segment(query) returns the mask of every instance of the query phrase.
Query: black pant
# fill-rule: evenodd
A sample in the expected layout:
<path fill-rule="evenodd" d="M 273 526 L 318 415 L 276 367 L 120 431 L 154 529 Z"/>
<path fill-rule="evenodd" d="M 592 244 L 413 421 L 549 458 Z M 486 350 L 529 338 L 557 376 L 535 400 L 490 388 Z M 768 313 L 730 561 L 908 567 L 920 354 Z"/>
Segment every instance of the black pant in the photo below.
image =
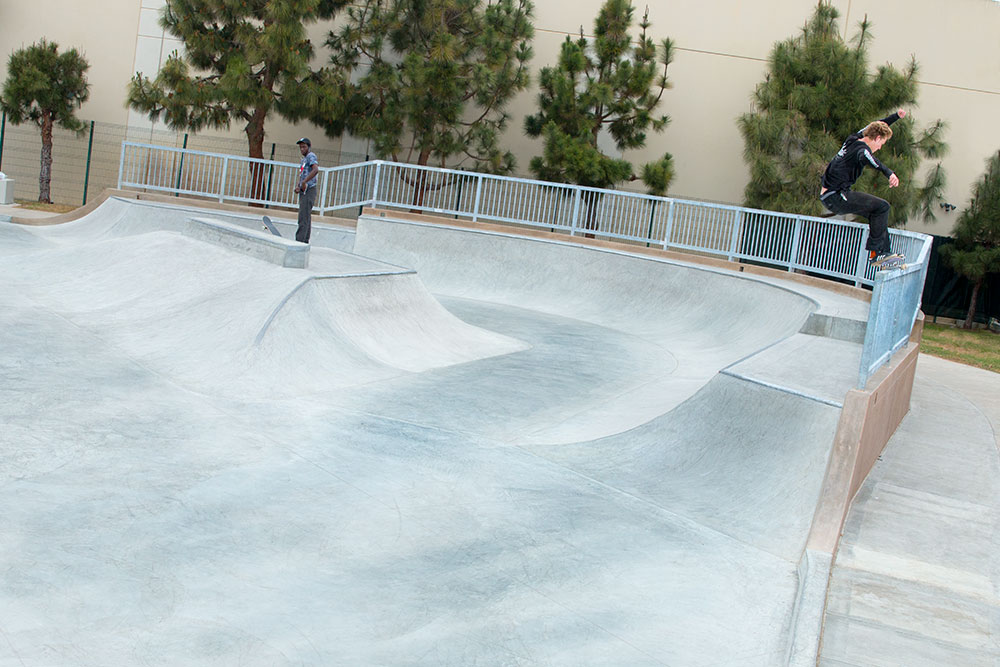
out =
<path fill-rule="evenodd" d="M 891 206 L 886 200 L 869 194 L 847 190 L 849 191 L 829 191 L 821 196 L 821 201 L 829 210 L 838 215 L 849 214 L 859 215 L 867 219 L 870 227 L 869 237 L 865 249 L 881 254 L 891 253 L 890 239 L 888 232 L 888 217 Z"/>
<path fill-rule="evenodd" d="M 306 188 L 300 195 L 299 199 L 298 222 L 298 226 L 296 234 L 296 240 L 303 243 L 308 243 L 311 235 L 311 213 L 316 200 L 316 186 Z"/>

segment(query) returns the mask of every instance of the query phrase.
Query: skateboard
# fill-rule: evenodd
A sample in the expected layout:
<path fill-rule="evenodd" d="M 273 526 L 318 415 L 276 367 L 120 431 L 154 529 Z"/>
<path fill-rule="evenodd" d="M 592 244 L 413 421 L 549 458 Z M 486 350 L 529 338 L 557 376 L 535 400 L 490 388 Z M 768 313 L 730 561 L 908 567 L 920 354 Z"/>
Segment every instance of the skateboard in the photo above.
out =
<path fill-rule="evenodd" d="M 267 216 L 263 216 L 263 225 L 265 230 L 269 231 L 276 236 L 281 237 L 281 235 L 273 223 L 271 219 Z"/>
<path fill-rule="evenodd" d="M 891 260 L 887 260 L 882 262 L 871 262 L 876 271 L 883 271 L 895 269 L 904 270 L 908 268 L 908 266 L 905 262 L 905 257 Z"/>

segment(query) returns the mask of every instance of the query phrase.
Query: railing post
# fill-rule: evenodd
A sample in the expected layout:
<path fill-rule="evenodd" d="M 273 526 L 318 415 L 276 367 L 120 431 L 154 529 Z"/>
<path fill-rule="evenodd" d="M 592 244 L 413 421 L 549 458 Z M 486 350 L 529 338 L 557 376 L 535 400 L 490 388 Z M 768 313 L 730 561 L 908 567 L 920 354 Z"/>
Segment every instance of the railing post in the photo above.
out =
<path fill-rule="evenodd" d="M 224 156 L 223 161 L 223 166 L 220 185 L 218 198 L 220 203 L 224 202 L 224 197 L 225 193 L 228 169 L 229 160 L 229 156 Z"/>
<path fill-rule="evenodd" d="M 479 174 L 477 179 L 476 190 L 472 215 L 472 222 L 477 222 L 480 209 L 482 192 L 483 179 L 483 175 Z"/>
<path fill-rule="evenodd" d="M 733 213 L 732 232 L 729 251 L 727 261 L 732 262 L 735 258 L 738 250 L 740 237 L 739 235 L 743 225 L 739 225 L 740 216 L 740 212 L 734 209 Z"/>
<path fill-rule="evenodd" d="M 90 130 L 85 171 L 85 180 L 84 184 L 82 205 L 85 205 L 87 200 L 87 195 L 89 184 L 89 175 L 91 163 L 94 128 L 95 122 L 92 120 L 90 124 Z"/>
<path fill-rule="evenodd" d="M 6 111 L 3 111 L 0 117 L 0 167 L 2 167 L 2 163 L 4 142 L 5 137 L 6 115 Z"/>
<path fill-rule="evenodd" d="M 368 164 L 370 161 L 369 156 L 370 155 L 366 154 L 365 159 L 365 163 L 362 169 L 362 173 L 361 175 L 362 179 L 361 190 L 362 196 L 366 193 L 367 187 L 367 183 L 369 166 Z M 358 213 L 359 217 L 363 211 L 363 204 L 359 208 Z"/>
<path fill-rule="evenodd" d="M 574 190 L 574 200 L 573 209 L 570 222 L 570 235 L 575 236 L 579 228 L 579 213 L 581 205 L 582 193 L 581 189 L 577 186 L 573 188 Z"/>
<path fill-rule="evenodd" d="M 855 274 L 855 287 L 859 287 L 863 282 L 868 263 L 867 258 L 868 253 L 866 246 L 869 236 L 869 229 L 867 226 L 862 229 L 861 239 L 859 245 L 859 251 L 856 271 Z"/>
<path fill-rule="evenodd" d="M 321 194 L 319 204 L 319 211 L 322 216 L 326 211 L 326 206 L 328 202 L 330 174 L 331 172 L 330 167 L 322 171 L 323 177 L 323 182 L 321 190 Z"/>
<path fill-rule="evenodd" d="M 276 146 L 275 142 L 272 142 L 272 148 L 270 154 L 268 169 L 268 175 L 265 198 L 268 203 L 265 204 L 265 208 L 270 208 L 269 203 L 271 200 L 272 185 L 274 169 L 274 157 Z"/>
<path fill-rule="evenodd" d="M 375 173 L 373 179 L 373 188 L 371 204 L 374 209 L 378 206 L 378 195 L 379 191 L 382 162 L 381 160 L 375 162 Z"/>
<path fill-rule="evenodd" d="M 126 147 L 127 142 L 123 141 L 121 148 L 119 171 L 117 188 L 121 190 L 123 183 L 123 174 L 125 161 Z"/>
<path fill-rule="evenodd" d="M 672 229 L 674 220 L 674 212 L 675 202 L 672 198 L 669 202 L 666 225 L 664 232 L 664 238 L 662 243 L 664 250 L 668 250 L 670 246 L 670 241 L 672 233 Z"/>
<path fill-rule="evenodd" d="M 790 254 L 788 260 L 788 272 L 793 272 L 798 259 L 798 255 L 801 239 L 803 224 L 801 217 L 795 215 L 793 225 L 793 233 L 792 242 L 790 250 Z"/>

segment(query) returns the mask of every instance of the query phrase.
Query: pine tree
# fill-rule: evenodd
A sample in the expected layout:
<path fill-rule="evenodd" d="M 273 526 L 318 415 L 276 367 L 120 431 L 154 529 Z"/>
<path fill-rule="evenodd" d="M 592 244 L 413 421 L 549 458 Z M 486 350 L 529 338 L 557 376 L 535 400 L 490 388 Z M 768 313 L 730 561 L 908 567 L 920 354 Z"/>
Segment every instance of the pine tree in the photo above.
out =
<path fill-rule="evenodd" d="M 8 75 L 0 95 L 0 106 L 14 126 L 30 120 L 40 128 L 42 147 L 41 146 L 38 202 L 51 203 L 51 179 L 53 155 L 53 129 L 56 125 L 75 132 L 82 132 L 85 124 L 74 114 L 89 97 L 89 85 L 85 76 L 90 64 L 74 48 L 60 55 L 57 44 L 43 39 L 39 43 L 13 52 L 8 60 Z"/>
<path fill-rule="evenodd" d="M 348 9 L 343 27 L 329 34 L 327 44 L 332 51 L 329 69 L 333 78 L 353 78 L 347 123 L 351 135 L 370 140 L 376 157 L 450 168 L 465 164 L 475 169 L 496 173 L 509 173 L 515 166 L 514 155 L 502 147 L 500 138 L 510 119 L 505 107 L 514 95 L 529 85 L 528 62 L 532 56 L 532 5 L 529 0 L 367 0 Z M 422 181 L 415 184 L 415 204 L 421 202 L 424 190 L 433 187 Z M 312 119 L 325 126 L 330 121 L 321 114 Z"/>
<path fill-rule="evenodd" d="M 973 290 L 967 315 L 963 326 L 967 329 L 972 329 L 980 289 L 987 274 L 1000 272 L 1000 150 L 987 161 L 987 168 L 981 180 L 974 185 L 972 196 L 968 205 L 962 212 L 953 233 L 956 243 L 942 247 L 941 255 L 956 271 L 973 282 Z"/>
<path fill-rule="evenodd" d="M 634 44 L 629 34 L 633 21 L 634 9 L 629 0 L 606 0 L 596 19 L 592 44 L 582 33 L 575 41 L 568 36 L 562 46 L 557 66 L 544 68 L 540 75 L 539 112 L 526 118 L 525 131 L 531 137 L 544 137 L 543 153 L 531 161 L 531 171 L 540 179 L 604 188 L 637 179 L 630 161 L 605 155 L 599 145 L 599 137 L 606 131 L 620 152 L 645 147 L 648 130 L 662 132 L 670 120 L 668 115 L 655 115 L 663 94 L 671 86 L 665 73 L 673 58 L 673 42 L 664 38 L 659 50 L 647 33 L 651 25 L 647 10 L 639 24 L 640 36 Z M 673 175 L 672 156 L 667 152 L 662 158 L 643 167 L 642 178 L 652 194 L 665 194 Z"/>
<path fill-rule="evenodd" d="M 912 107 L 917 101 L 917 62 L 912 59 L 902 73 L 890 65 L 879 66 L 874 74 L 869 74 L 868 47 L 874 36 L 866 16 L 850 46 L 840 36 L 837 23 L 839 12 L 825 0 L 821 0 L 799 36 L 777 43 L 770 54 L 769 72 L 753 94 L 754 110 L 740 117 L 739 126 L 745 142 L 744 157 L 750 169 L 750 179 L 745 189 L 745 204 L 749 207 L 819 216 L 826 210 L 817 199 L 823 170 L 850 134 L 900 108 Z M 940 163 L 930 169 L 922 186 L 915 181 L 924 160 L 940 158 L 947 149 L 942 139 L 945 124 L 939 120 L 922 132 L 915 130 L 911 114 L 892 125 L 893 137 L 878 156 L 900 178 L 900 187 L 889 189 L 886 178 L 868 169 L 857 184 L 857 189 L 885 198 L 892 206 L 890 225 L 899 225 L 920 212 L 926 220 L 934 220 L 933 204 L 940 198 L 945 178 Z"/>
<path fill-rule="evenodd" d="M 249 158 L 262 158 L 266 119 L 275 112 L 293 121 L 322 110 L 330 117 L 335 117 L 343 104 L 343 94 L 336 81 L 323 81 L 308 66 L 315 50 L 306 35 L 306 25 L 321 19 L 331 19 L 348 0 L 167 0 L 161 19 L 162 27 L 184 42 L 184 54 L 172 53 L 154 80 L 137 73 L 129 86 L 127 103 L 130 107 L 147 113 L 153 121 L 161 119 L 171 128 L 198 131 L 205 128 L 228 128 L 233 120 L 245 122 Z M 263 198 L 263 167 L 254 164 L 251 198 Z"/>

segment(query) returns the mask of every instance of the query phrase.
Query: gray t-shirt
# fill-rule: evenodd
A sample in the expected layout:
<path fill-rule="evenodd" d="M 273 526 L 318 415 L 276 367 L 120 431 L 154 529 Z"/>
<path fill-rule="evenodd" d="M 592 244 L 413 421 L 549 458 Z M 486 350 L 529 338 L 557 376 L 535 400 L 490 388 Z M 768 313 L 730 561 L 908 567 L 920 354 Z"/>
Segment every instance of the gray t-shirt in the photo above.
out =
<path fill-rule="evenodd" d="M 318 161 L 317 157 L 313 152 L 309 151 L 302 159 L 300 167 L 299 179 L 299 183 L 302 183 L 303 178 L 309 173 L 313 165 L 318 165 Z M 306 183 L 306 187 L 315 187 L 317 184 L 318 174 Z"/>

